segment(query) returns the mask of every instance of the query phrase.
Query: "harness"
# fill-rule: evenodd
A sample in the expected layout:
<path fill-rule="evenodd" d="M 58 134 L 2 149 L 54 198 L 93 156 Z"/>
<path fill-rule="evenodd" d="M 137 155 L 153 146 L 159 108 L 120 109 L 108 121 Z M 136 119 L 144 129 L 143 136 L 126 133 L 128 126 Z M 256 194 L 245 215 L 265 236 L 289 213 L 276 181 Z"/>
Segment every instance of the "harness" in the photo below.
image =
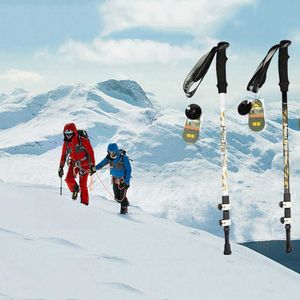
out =
<path fill-rule="evenodd" d="M 96 173 L 96 175 L 98 179 L 104 188 L 107 192 L 113 199 L 119 203 L 120 203 L 125 199 L 127 192 L 127 188 L 124 192 L 124 194 L 121 200 L 118 199 L 114 197 L 114 196 L 105 185 L 101 179 L 98 173 Z M 119 178 L 118 180 L 119 180 L 118 188 L 121 189 L 124 189 L 125 187 L 124 185 L 122 188 L 120 187 L 120 183 L 123 181 L 120 181 L 124 178 Z M 113 176 L 112 178 L 112 185 L 113 183 Z M 117 178 L 115 178 L 116 180 L 118 179 Z"/>
<path fill-rule="evenodd" d="M 126 188 L 125 190 L 125 182 L 123 177 L 119 178 L 112 177 L 112 184 L 116 184 L 118 188 L 120 191 L 124 190 L 123 196 L 122 199 L 118 199 L 114 197 L 114 200 L 120 203 L 126 198 L 127 190 Z"/>
<path fill-rule="evenodd" d="M 86 169 L 86 170 L 82 168 L 81 163 L 83 161 L 87 159 L 87 157 L 85 157 L 80 160 L 76 160 L 74 161 L 73 172 L 74 177 L 76 177 L 76 169 L 77 167 L 79 171 L 79 175 L 81 176 L 86 175 L 84 174 L 90 170 L 88 169 Z"/>
<path fill-rule="evenodd" d="M 121 190 L 123 190 L 125 187 L 125 181 L 123 177 L 119 178 L 117 178 L 112 176 L 112 184 L 114 184 L 118 185 L 118 189 Z"/>

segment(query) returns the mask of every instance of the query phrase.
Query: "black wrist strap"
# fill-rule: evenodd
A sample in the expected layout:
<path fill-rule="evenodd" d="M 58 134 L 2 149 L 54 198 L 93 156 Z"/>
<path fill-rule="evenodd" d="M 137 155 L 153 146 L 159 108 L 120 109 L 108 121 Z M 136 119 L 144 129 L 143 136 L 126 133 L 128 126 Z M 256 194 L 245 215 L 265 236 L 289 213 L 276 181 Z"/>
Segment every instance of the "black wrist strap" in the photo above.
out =
<path fill-rule="evenodd" d="M 267 71 L 271 61 L 274 55 L 280 46 L 278 43 L 270 48 L 267 54 L 263 60 L 259 65 L 250 81 L 249 82 L 247 86 L 247 90 L 256 93 L 258 92 L 259 88 L 261 88 L 265 82 L 266 78 Z"/>
<path fill-rule="evenodd" d="M 192 97 L 195 93 L 200 84 L 205 76 L 218 49 L 219 48 L 215 46 L 206 54 L 202 56 L 186 77 L 183 84 L 183 89 L 187 97 Z M 195 88 L 191 90 L 191 88 L 196 84 L 197 84 Z"/>

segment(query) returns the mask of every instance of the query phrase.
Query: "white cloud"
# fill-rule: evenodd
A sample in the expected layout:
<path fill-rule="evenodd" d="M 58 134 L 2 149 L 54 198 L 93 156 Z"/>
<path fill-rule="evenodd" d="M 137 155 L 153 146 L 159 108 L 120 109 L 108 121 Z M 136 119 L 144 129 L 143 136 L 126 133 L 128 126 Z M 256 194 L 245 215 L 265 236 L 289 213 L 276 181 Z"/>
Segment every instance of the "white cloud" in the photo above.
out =
<path fill-rule="evenodd" d="M 182 90 L 182 84 L 185 77 L 193 66 L 201 56 L 218 43 L 215 32 L 229 20 L 233 20 L 238 9 L 245 5 L 254 5 L 259 0 L 225 0 L 221 1 L 211 0 L 111 0 L 105 1 L 99 10 L 104 24 L 102 35 L 97 37 L 91 42 L 84 42 L 72 39 L 67 40 L 58 48 L 59 61 L 70 62 L 70 68 L 88 70 L 88 72 L 73 72 L 80 76 L 91 78 L 116 78 L 121 79 L 128 78 L 138 81 L 146 89 L 156 94 L 162 102 L 167 101 L 169 106 L 170 99 L 173 104 L 183 105 L 184 94 Z M 184 44 L 174 45 L 156 40 L 154 35 L 152 40 L 138 39 L 117 39 L 109 34 L 128 29 L 142 29 L 146 27 L 159 31 L 163 30 L 187 32 L 195 37 Z M 215 71 L 210 71 L 203 85 L 201 95 L 216 93 L 215 82 Z M 249 79 L 236 76 L 233 80 L 239 94 L 240 90 L 244 90 L 244 81 Z M 229 47 L 228 52 L 230 59 L 239 62 L 240 57 L 235 54 L 235 58 Z M 228 63 L 229 71 L 233 68 L 232 64 Z M 101 64 L 101 68 L 95 66 Z"/>
<path fill-rule="evenodd" d="M 126 29 L 148 27 L 160 30 L 176 30 L 189 32 L 195 36 L 194 40 L 190 41 L 188 45 L 172 45 L 166 42 L 161 42 L 153 40 L 133 39 L 122 39 L 118 40 L 111 38 L 96 37 L 91 43 L 86 43 L 72 39 L 68 40 L 59 47 L 58 53 L 63 61 L 74 62 L 79 61 L 110 65 L 153 64 L 151 63 L 166 64 L 190 59 L 196 61 L 201 53 L 202 45 L 205 45 L 205 50 L 217 44 L 217 40 L 212 37 L 214 30 L 232 16 L 237 9 L 243 5 L 249 4 L 253 4 L 258 0 L 224 0 L 222 1 L 210 0 L 111 0 L 106 0 L 100 7 L 101 18 L 104 22 L 103 35 Z"/>
<path fill-rule="evenodd" d="M 91 44 L 88 44 L 73 40 L 66 41 L 59 49 L 59 54 L 62 55 L 63 60 L 71 62 L 78 60 L 95 63 L 111 65 L 147 64 L 152 63 L 166 64 L 169 63 L 187 59 L 191 57 L 194 59 L 199 55 L 199 51 L 189 46 L 173 46 L 167 43 L 148 40 L 126 39 L 119 40 L 95 38 Z"/>
<path fill-rule="evenodd" d="M 186 31 L 198 37 L 206 36 L 214 32 L 225 21 L 231 18 L 238 8 L 244 5 L 254 5 L 257 0 L 175 0 L 106 0 L 100 7 L 101 18 L 104 20 L 104 27 L 103 34 L 106 35 L 118 31 L 140 27 L 147 27 L 162 30 L 169 30 Z"/>
<path fill-rule="evenodd" d="M 1 74 L 0 75 L 0 80 L 6 80 L 15 82 L 22 81 L 26 81 L 37 82 L 41 80 L 42 80 L 42 76 L 34 72 L 24 70 L 14 69 L 10 69 Z"/>
<path fill-rule="evenodd" d="M 34 55 L 34 58 L 39 59 L 46 59 L 50 58 L 50 53 L 47 48 L 43 48 L 45 49 L 38 50 Z"/>

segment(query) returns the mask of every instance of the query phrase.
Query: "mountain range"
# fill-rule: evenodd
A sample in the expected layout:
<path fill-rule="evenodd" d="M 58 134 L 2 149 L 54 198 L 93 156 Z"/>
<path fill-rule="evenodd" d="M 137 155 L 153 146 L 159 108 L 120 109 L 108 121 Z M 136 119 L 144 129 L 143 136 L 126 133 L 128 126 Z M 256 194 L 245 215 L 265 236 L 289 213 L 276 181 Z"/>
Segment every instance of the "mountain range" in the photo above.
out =
<path fill-rule="evenodd" d="M 173 108 L 163 108 L 152 104 L 151 94 L 145 92 L 138 83 L 128 80 L 110 80 L 94 85 L 80 84 L 73 86 L 61 86 L 53 90 L 39 94 L 34 94 L 21 89 L 16 89 L 10 94 L 0 94 L 0 162 L 5 172 L 1 172 L 0 179 L 9 182 L 41 184 L 59 186 L 57 171 L 62 142 L 62 130 L 65 123 L 74 121 L 78 128 L 87 129 L 98 162 L 106 155 L 107 143 L 117 142 L 120 147 L 127 150 L 127 154 L 132 159 L 133 175 L 129 196 L 131 203 L 139 206 L 150 213 L 221 236 L 223 231 L 218 224 L 221 214 L 216 208 L 221 199 L 221 187 L 219 115 L 218 111 L 210 111 L 208 103 L 203 103 L 203 123 L 199 141 L 194 145 L 186 145 L 182 138 L 182 131 L 185 118 L 184 113 Z M 231 234 L 234 241 L 243 242 L 258 240 L 284 239 L 284 229 L 278 220 L 283 214 L 277 203 L 282 200 L 283 188 L 283 169 L 280 104 L 272 102 L 266 106 L 267 116 L 267 127 L 262 133 L 252 133 L 247 126 L 247 118 L 238 115 L 235 107 L 227 107 L 227 129 L 229 168 L 228 180 L 229 192 L 232 205 L 232 227 Z M 296 205 L 300 192 L 299 184 L 300 166 L 298 117 L 300 113 L 300 104 L 293 102 L 289 103 L 290 112 L 290 153 L 291 187 L 293 206 L 292 236 L 300 238 L 300 207 Z M 96 180 L 95 195 L 109 196 L 100 183 Z M 105 170 L 98 173 L 109 188 L 109 174 Z"/>

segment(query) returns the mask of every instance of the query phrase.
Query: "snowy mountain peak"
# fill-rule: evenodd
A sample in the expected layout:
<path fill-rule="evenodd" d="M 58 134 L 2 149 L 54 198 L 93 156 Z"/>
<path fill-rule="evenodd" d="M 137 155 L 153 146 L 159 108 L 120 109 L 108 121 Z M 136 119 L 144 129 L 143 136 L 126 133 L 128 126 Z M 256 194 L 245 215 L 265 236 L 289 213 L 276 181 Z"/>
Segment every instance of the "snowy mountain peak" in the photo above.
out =
<path fill-rule="evenodd" d="M 14 89 L 12 93 L 9 95 L 14 96 L 18 96 L 23 95 L 28 93 L 29 92 L 21 88 L 17 88 L 15 89 Z"/>
<path fill-rule="evenodd" d="M 72 86 L 59 86 L 59 87 L 49 92 L 48 93 L 49 98 L 54 99 L 52 100 L 57 100 L 66 96 L 70 94 L 72 91 L 74 87 Z"/>
<path fill-rule="evenodd" d="M 111 79 L 104 82 L 97 83 L 97 88 L 106 94 L 110 96 L 137 106 L 144 107 L 152 107 L 153 105 L 147 97 L 145 92 L 137 82 L 129 80 L 115 80 Z"/>

